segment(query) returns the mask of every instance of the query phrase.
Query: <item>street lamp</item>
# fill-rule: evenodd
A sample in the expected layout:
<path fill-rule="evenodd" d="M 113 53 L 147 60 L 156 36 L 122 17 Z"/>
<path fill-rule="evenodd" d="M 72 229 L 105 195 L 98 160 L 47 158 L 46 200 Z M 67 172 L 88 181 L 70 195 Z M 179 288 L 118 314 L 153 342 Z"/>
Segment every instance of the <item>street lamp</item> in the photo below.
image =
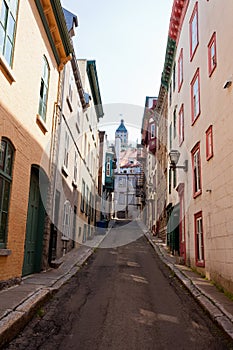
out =
<path fill-rule="evenodd" d="M 184 165 L 182 166 L 178 166 L 177 164 L 179 160 L 180 154 L 181 153 L 177 150 L 172 150 L 169 152 L 170 164 L 170 168 L 174 170 L 174 169 L 178 168 L 183 169 L 186 173 L 188 170 L 188 160 L 186 160 L 184 161 Z"/>

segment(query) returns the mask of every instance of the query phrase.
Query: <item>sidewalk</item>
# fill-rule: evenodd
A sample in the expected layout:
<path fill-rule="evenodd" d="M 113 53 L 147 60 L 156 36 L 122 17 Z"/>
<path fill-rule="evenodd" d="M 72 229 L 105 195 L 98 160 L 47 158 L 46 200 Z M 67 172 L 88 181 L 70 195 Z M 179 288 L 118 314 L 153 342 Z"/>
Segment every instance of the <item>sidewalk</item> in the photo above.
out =
<path fill-rule="evenodd" d="M 98 247 L 110 230 L 112 225 L 111 224 L 105 234 L 97 235 L 91 240 L 86 242 L 86 244 L 74 249 L 59 260 L 63 263 L 56 269 L 51 269 L 45 272 L 38 273 L 25 277 L 20 284 L 4 290 L 0 291 L 0 349 L 8 342 L 13 339 L 35 314 L 35 313 L 41 306 L 47 300 L 65 283 L 73 276 L 74 276 L 85 262 L 93 253 L 96 247 Z"/>
<path fill-rule="evenodd" d="M 221 292 L 209 281 L 203 278 L 197 273 L 191 269 L 184 265 L 179 265 L 176 261 L 176 257 L 170 254 L 166 246 L 160 239 L 156 238 L 151 234 L 147 231 L 146 227 L 142 227 L 142 223 L 141 227 L 146 237 L 160 258 L 173 272 L 176 276 L 185 286 L 200 304 L 209 314 L 212 319 L 233 339 L 233 302 L 228 298 Z"/>

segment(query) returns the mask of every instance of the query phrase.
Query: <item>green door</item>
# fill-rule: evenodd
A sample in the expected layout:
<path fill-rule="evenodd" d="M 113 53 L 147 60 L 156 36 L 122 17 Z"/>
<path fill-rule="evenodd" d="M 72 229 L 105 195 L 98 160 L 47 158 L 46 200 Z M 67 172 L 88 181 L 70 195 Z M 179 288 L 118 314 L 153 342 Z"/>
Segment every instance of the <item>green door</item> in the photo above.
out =
<path fill-rule="evenodd" d="M 40 221 L 41 214 L 41 208 L 40 210 L 41 203 L 39 187 L 39 183 L 38 176 L 32 171 L 31 176 L 28 209 L 26 231 L 25 248 L 24 253 L 23 276 L 34 273 L 40 270 L 41 255 L 42 237 L 41 232 L 44 232 L 42 227 L 42 231 L 40 226 L 41 220 Z"/>

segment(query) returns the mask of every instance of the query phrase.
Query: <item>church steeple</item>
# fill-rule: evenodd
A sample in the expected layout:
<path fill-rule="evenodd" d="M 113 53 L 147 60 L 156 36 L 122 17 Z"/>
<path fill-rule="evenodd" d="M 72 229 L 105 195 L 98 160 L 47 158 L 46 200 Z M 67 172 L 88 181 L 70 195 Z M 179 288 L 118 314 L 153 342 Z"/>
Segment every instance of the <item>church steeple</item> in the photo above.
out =
<path fill-rule="evenodd" d="M 115 133 L 115 138 L 117 138 L 117 137 L 121 139 L 121 146 L 122 148 L 126 148 L 128 145 L 128 132 L 124 124 L 124 120 L 122 119 L 121 118 L 121 123 L 119 127 L 117 129 Z"/>

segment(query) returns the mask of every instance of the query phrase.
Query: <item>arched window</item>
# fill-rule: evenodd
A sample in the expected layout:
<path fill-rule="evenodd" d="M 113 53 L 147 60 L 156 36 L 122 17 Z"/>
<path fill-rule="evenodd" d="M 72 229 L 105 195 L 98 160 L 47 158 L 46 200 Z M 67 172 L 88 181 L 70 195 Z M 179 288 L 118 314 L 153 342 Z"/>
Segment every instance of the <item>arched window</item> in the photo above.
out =
<path fill-rule="evenodd" d="M 12 169 L 13 163 L 14 149 L 11 143 L 6 139 L 2 137 L 0 147 L 0 248 L 6 248 L 7 235 L 8 219 L 8 215 L 10 196 L 10 191 L 12 179 Z"/>

